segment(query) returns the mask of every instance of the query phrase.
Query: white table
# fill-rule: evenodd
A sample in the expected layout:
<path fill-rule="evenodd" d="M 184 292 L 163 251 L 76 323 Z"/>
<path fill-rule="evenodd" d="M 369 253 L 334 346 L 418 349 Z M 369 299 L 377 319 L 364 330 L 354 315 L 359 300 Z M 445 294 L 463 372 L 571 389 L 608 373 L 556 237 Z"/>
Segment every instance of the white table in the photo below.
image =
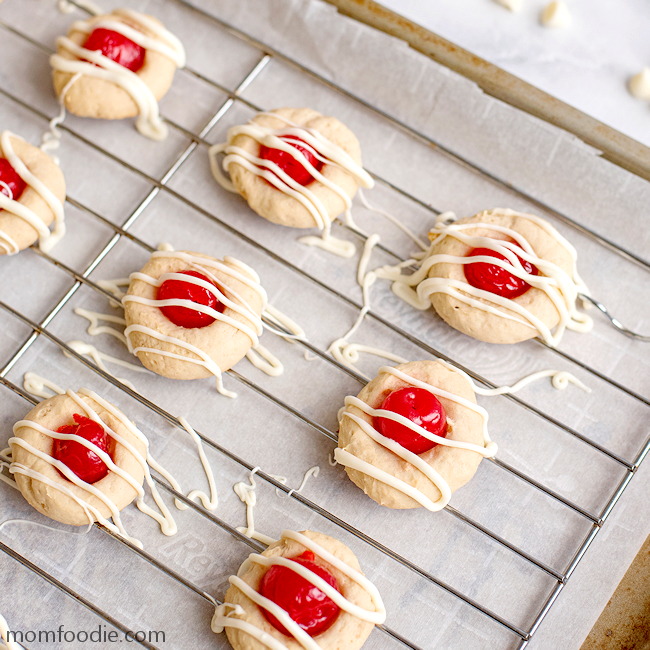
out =
<path fill-rule="evenodd" d="M 524 0 L 521 12 L 513 13 L 491 0 L 379 0 L 381 4 L 551 94 L 586 113 L 645 144 L 650 146 L 650 103 L 633 98 L 625 88 L 628 78 L 650 64 L 650 3 L 646 0 L 618 0 L 615 4 L 604 0 L 566 0 L 573 18 L 572 26 L 564 29 L 551 29 L 540 26 L 539 13 L 549 0 Z"/>

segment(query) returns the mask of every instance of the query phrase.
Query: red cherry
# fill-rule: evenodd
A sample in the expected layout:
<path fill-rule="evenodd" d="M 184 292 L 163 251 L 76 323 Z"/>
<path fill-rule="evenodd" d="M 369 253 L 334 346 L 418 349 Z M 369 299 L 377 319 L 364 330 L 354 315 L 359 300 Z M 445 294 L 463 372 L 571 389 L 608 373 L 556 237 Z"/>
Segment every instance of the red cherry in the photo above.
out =
<path fill-rule="evenodd" d="M 84 482 L 92 484 L 105 477 L 109 471 L 107 465 L 101 460 L 97 454 L 77 442 L 69 440 L 54 440 L 52 455 L 55 459 L 62 462 Z M 89 418 L 79 414 L 74 414 L 73 418 L 76 424 L 72 425 L 65 425 L 57 429 L 57 433 L 74 434 L 83 438 L 94 444 L 101 450 L 108 453 L 109 437 L 100 424 Z"/>
<path fill-rule="evenodd" d="M 258 592 L 284 609 L 297 624 L 313 638 L 333 626 L 341 609 L 323 592 L 297 573 L 288 568 L 274 565 L 263 575 Z M 325 580 L 330 585 L 338 591 L 337 581 L 326 569 L 314 562 L 314 554 L 309 550 L 300 555 L 290 559 L 306 568 Z M 271 614 L 263 609 L 264 616 L 281 634 L 290 635 L 281 623 Z"/>
<path fill-rule="evenodd" d="M 491 292 L 508 299 L 512 299 L 522 295 L 531 288 L 527 282 L 513 275 L 507 270 L 496 265 L 485 262 L 476 262 L 465 265 L 464 272 L 469 284 L 479 289 Z M 501 260 L 506 260 L 505 256 L 491 249 L 485 248 L 475 248 L 469 252 L 468 257 L 481 255 L 494 257 Z M 538 275 L 537 267 L 517 256 L 524 270 L 529 274 Z"/>
<path fill-rule="evenodd" d="M 447 435 L 447 421 L 444 409 L 438 398 L 426 389 L 415 387 L 404 387 L 390 393 L 381 404 L 380 408 L 396 413 L 405 417 L 415 424 L 420 426 L 430 433 L 443 437 Z M 397 442 L 411 452 L 417 454 L 421 454 L 433 448 L 438 444 L 413 431 L 406 426 L 387 418 L 378 417 L 374 419 L 374 427 L 383 435 Z"/>
<path fill-rule="evenodd" d="M 98 50 L 105 56 L 133 72 L 137 72 L 143 66 L 146 51 L 144 48 L 125 36 L 117 32 L 102 28 L 97 28 L 91 32 L 83 46 L 86 50 Z"/>
<path fill-rule="evenodd" d="M 280 149 L 270 148 L 264 145 L 260 146 L 260 157 L 276 164 L 295 181 L 304 186 L 312 182 L 314 179 L 310 172 L 289 153 Z M 294 136 L 279 136 L 288 144 L 297 149 L 306 157 L 310 164 L 320 172 L 324 164 L 321 160 L 317 159 L 310 150 L 296 143 L 299 142 L 306 142 L 302 139 Z"/>
<path fill-rule="evenodd" d="M 225 307 L 211 291 L 200 286 L 180 280 L 170 280 L 163 281 L 157 292 L 157 300 L 178 299 L 189 300 L 195 303 L 209 307 L 220 313 L 224 311 Z M 215 319 L 207 314 L 186 307 L 174 306 L 162 306 L 161 310 L 166 317 L 176 325 L 185 328 L 203 328 L 213 323 Z M 195 271 L 181 271 L 180 273 L 198 278 L 211 284 L 215 284 L 207 276 Z"/>
<path fill-rule="evenodd" d="M 0 193 L 17 201 L 26 187 L 26 183 L 23 180 L 17 173 L 11 165 L 8 160 L 4 158 L 0 158 L 0 179 L 9 189 L 3 185 L 0 185 Z"/>

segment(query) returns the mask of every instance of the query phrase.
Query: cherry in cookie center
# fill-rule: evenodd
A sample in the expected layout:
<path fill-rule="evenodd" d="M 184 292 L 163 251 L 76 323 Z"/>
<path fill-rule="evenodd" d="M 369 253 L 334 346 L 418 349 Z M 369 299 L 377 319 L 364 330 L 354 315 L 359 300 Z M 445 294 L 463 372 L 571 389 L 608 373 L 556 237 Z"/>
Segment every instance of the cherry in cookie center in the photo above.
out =
<path fill-rule="evenodd" d="M 156 299 L 160 301 L 177 301 L 190 302 L 207 307 L 219 313 L 223 313 L 226 307 L 217 297 L 213 290 L 204 285 L 209 284 L 222 293 L 221 288 L 208 277 L 196 271 L 180 271 L 177 275 L 181 274 L 200 280 L 203 284 L 177 279 L 168 279 L 163 282 L 157 292 Z M 216 319 L 209 314 L 178 304 L 160 305 L 161 312 L 175 325 L 186 328 L 202 328 L 212 324 Z"/>
<path fill-rule="evenodd" d="M 94 483 L 105 477 L 109 471 L 107 466 L 96 453 L 79 442 L 72 440 L 66 440 L 54 439 L 52 453 L 53 458 L 65 464 L 78 478 L 87 483 Z M 109 453 L 109 436 L 100 424 L 93 420 L 76 412 L 73 416 L 74 424 L 69 424 L 59 427 L 56 432 L 60 434 L 75 435 L 85 439 L 105 453 Z"/>
<path fill-rule="evenodd" d="M 103 55 L 135 73 L 143 66 L 145 58 L 146 50 L 142 47 L 124 35 L 116 31 L 99 27 L 92 31 L 83 45 L 84 49 L 94 51 L 98 51 Z"/>
<path fill-rule="evenodd" d="M 407 386 L 391 392 L 382 402 L 380 410 L 390 411 L 406 418 L 415 425 L 421 427 L 435 436 L 447 437 L 447 420 L 444 408 L 436 396 L 426 389 L 412 386 Z M 408 426 L 390 418 L 384 417 L 374 417 L 374 425 L 378 432 L 384 436 L 397 442 L 411 452 L 419 455 L 435 447 L 439 444 L 421 435 Z"/>
<path fill-rule="evenodd" d="M 264 575 L 260 583 L 259 593 L 279 606 L 306 632 L 313 637 L 323 633 L 333 625 L 338 617 L 340 609 L 323 591 L 291 569 L 280 565 L 273 565 Z M 339 591 L 338 584 L 334 576 L 316 562 L 314 552 L 306 551 L 300 555 L 289 559 L 304 567 L 327 582 L 330 586 Z M 267 610 L 262 609 L 264 616 L 278 631 L 287 636 L 291 636 L 282 624 Z"/>
<path fill-rule="evenodd" d="M 526 293 L 531 287 L 528 282 L 512 273 L 506 268 L 497 264 L 476 261 L 465 265 L 464 272 L 468 283 L 475 288 L 490 292 L 508 299 L 514 299 Z M 506 256 L 490 248 L 474 248 L 468 253 L 468 257 L 489 256 L 505 262 L 510 265 L 509 261 Z M 516 255 L 518 260 L 522 267 L 524 272 L 530 275 L 538 275 L 539 271 L 536 266 Z"/>
<path fill-rule="evenodd" d="M 6 158 L 0 158 L 0 192 L 11 199 L 18 200 L 26 187 L 26 183 L 18 174 Z"/>
<path fill-rule="evenodd" d="M 315 180 L 311 173 L 298 158 L 294 156 L 291 152 L 261 144 L 259 155 L 262 160 L 268 161 L 276 165 L 284 172 L 296 182 L 304 186 Z M 296 136 L 278 135 L 281 140 L 299 152 L 316 171 L 320 172 L 324 165 L 323 161 L 318 158 L 314 155 L 314 151 L 304 139 Z"/>

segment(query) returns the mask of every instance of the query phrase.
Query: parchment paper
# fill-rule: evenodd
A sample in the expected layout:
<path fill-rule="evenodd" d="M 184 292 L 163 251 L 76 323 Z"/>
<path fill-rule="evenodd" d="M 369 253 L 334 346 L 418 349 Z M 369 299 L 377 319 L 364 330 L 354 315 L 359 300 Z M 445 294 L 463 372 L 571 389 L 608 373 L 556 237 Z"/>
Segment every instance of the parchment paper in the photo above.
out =
<path fill-rule="evenodd" d="M 464 215 L 495 206 L 531 210 L 550 219 L 578 248 L 581 273 L 594 293 L 629 327 L 650 331 L 650 292 L 646 268 L 582 232 L 582 225 L 646 260 L 649 234 L 642 221 L 650 196 L 648 184 L 602 160 L 573 137 L 487 97 L 474 86 L 396 41 L 342 17 L 319 0 L 209 1 L 193 4 L 240 28 L 380 110 L 374 110 L 277 57 L 266 61 L 205 138 L 209 143 L 222 141 L 229 126 L 246 121 L 258 107 L 309 106 L 343 120 L 360 138 L 366 167 L 381 180 L 366 198 L 424 235 L 436 216 L 428 206 Z M 418 646 L 449 648 L 517 647 L 518 637 L 435 583 L 440 581 L 523 630 L 530 625 L 558 582 L 549 573 L 495 542 L 450 512 L 388 511 L 374 504 L 349 482 L 340 468 L 328 465 L 338 408 L 361 384 L 323 359 L 305 360 L 303 349 L 266 333 L 262 339 L 285 363 L 285 375 L 271 379 L 243 361 L 225 381 L 240 396 L 230 401 L 216 394 L 210 381 L 179 383 L 149 374 L 118 370 L 147 398 L 174 415 L 185 415 L 198 431 L 236 455 L 241 463 L 209 447 L 222 500 L 215 514 L 232 526 L 245 524 L 244 508 L 231 489 L 255 465 L 297 487 L 306 469 L 319 464 L 321 473 L 307 484 L 303 495 L 326 512 L 326 517 L 258 478 L 257 526 L 273 536 L 285 528 L 322 530 L 349 544 L 385 596 L 389 626 Z M 114 235 L 92 212 L 119 226 L 135 215 L 130 231 L 152 247 L 166 240 L 177 248 L 238 257 L 258 269 L 273 304 L 296 319 L 320 350 L 347 330 L 356 317 L 361 297 L 355 278 L 357 259 L 344 260 L 296 243 L 297 233 L 258 219 L 240 198 L 226 193 L 209 176 L 206 144 L 194 147 L 163 190 L 148 194 L 192 142 L 186 132 L 172 125 L 168 141 L 154 144 L 138 135 L 131 122 L 95 122 L 68 116 L 59 156 L 68 182 L 68 235 L 51 255 L 81 273 Z M 414 312 L 379 282 L 372 294 L 373 313 L 354 338 L 414 359 L 444 354 L 491 382 L 508 383 L 540 368 L 568 369 L 592 389 L 590 394 L 571 388 L 560 394 L 543 382 L 523 390 L 518 402 L 505 397 L 480 399 L 490 413 L 491 433 L 500 445 L 499 459 L 598 517 L 627 473 L 621 463 L 580 440 L 581 435 L 632 463 L 647 440 L 648 353 L 642 344 L 628 340 L 597 316 L 592 334 L 566 334 L 558 354 L 533 341 L 515 346 L 489 346 L 455 333 L 430 312 Z M 99 530 L 80 536 L 16 522 L 0 527 L 0 540 L 134 630 L 165 630 L 167 648 L 228 647 L 209 631 L 211 605 Z M 483 462 L 474 480 L 451 498 L 456 510 L 556 572 L 564 573 L 593 526 L 588 519 L 493 463 Z M 265 56 L 263 51 L 180 1 L 131 2 L 131 6 L 160 17 L 187 45 L 189 71 L 180 71 L 160 110 L 167 119 L 196 135 Z M 648 532 L 647 468 L 641 468 L 529 647 L 577 648 Z M 51 92 L 47 56 L 55 38 L 82 12 L 63 17 L 49 1 L 0 4 L 4 55 L 0 68 L 2 125 L 35 143 L 58 108 Z M 68 387 L 89 386 L 117 404 L 150 437 L 153 454 L 179 477 L 185 490 L 205 484 L 195 452 L 186 435 L 40 336 L 12 368 L 7 378 L 18 385 L 29 369 Z M 251 549 L 193 510 L 178 513 L 179 535 L 165 539 L 154 524 L 130 506 L 123 514 L 130 531 L 156 559 L 214 597 L 222 598 L 227 580 Z M 48 591 L 48 609 L 37 614 L 23 568 L 0 553 L 0 611 L 15 629 L 82 629 L 101 620 L 57 591 Z M 46 316 L 75 283 L 69 274 L 32 250 L 2 262 L 0 299 L 36 322 Z M 110 337 L 89 338 L 75 307 L 111 312 L 103 296 L 82 285 L 47 326 L 61 340 L 83 339 L 122 359 L 128 356 Z M 412 244 L 396 229 L 355 201 L 354 218 L 365 232 L 380 232 L 385 249 L 374 252 L 370 268 L 410 255 Z M 93 281 L 125 276 L 141 267 L 149 255 L 141 245 L 122 237 L 89 276 Z M 31 331 L 14 316 L 0 309 L 0 363 L 11 359 Z M 0 447 L 30 406 L 19 396 L 2 386 Z M 8 485 L 0 484 L 0 518 L 45 523 Z M 366 646 L 370 648 L 399 647 L 399 643 L 377 629 Z M 442 144 L 437 148 L 395 125 L 383 112 Z M 400 557 L 391 557 L 354 535 L 345 525 L 376 540 Z M 500 184 L 455 159 L 445 147 L 505 182 Z M 382 362 L 371 358 L 360 364 L 370 377 Z M 339 224 L 334 234 L 363 243 Z M 524 189 L 533 199 L 524 198 L 509 187 Z M 303 420 L 282 407 L 285 403 L 303 415 Z M 567 216 L 566 221 L 534 199 Z"/>

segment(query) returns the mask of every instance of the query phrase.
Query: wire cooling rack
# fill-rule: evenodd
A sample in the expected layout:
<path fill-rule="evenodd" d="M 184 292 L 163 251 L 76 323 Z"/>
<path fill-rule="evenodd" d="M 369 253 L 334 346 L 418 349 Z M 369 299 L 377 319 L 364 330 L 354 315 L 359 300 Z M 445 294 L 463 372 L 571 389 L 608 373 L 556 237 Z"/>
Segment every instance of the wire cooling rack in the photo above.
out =
<path fill-rule="evenodd" d="M 611 513 L 650 447 L 642 422 L 648 413 L 647 387 L 635 382 L 644 363 L 642 344 L 629 341 L 600 321 L 589 338 L 568 334 L 559 350 L 534 341 L 496 351 L 449 330 L 429 313 L 415 315 L 380 287 L 358 338 L 414 359 L 436 356 L 455 362 L 476 380 L 491 387 L 545 366 L 569 370 L 593 387 L 593 393 L 558 397 L 542 386 L 486 401 L 500 455 L 483 462 L 477 475 L 441 513 L 393 512 L 376 507 L 325 460 L 336 442 L 336 412 L 346 394 L 356 394 L 365 379 L 325 354 L 327 343 L 347 330 L 361 305 L 353 261 L 335 260 L 325 252 L 298 246 L 293 233 L 258 220 L 238 198 L 225 195 L 210 179 L 205 148 L 257 111 L 284 105 L 308 105 L 339 117 L 362 134 L 366 165 L 377 182 L 371 201 L 393 212 L 420 233 L 442 207 L 466 207 L 450 197 L 472 193 L 479 210 L 497 204 L 537 211 L 566 231 L 584 258 L 598 261 L 605 274 L 583 274 L 637 329 L 649 324 L 648 302 L 638 291 L 647 282 L 648 264 L 635 253 L 598 234 L 570 214 L 562 214 L 427 138 L 219 18 L 182 0 L 157 0 L 134 6 L 159 16 L 183 37 L 190 59 L 161 106 L 171 134 L 165 143 L 143 142 L 128 123 L 96 123 L 68 117 L 62 126 L 61 164 L 68 183 L 66 239 L 49 255 L 34 249 L 1 261 L 5 271 L 0 289 L 0 382 L 2 431 L 0 447 L 35 400 L 21 388 L 23 372 L 31 369 L 67 387 L 89 386 L 118 405 L 150 438 L 153 451 L 186 485 L 199 472 L 178 418 L 185 414 L 203 439 L 219 482 L 221 505 L 211 513 L 155 478 L 170 501 L 177 497 L 190 508 L 178 516 L 180 532 L 169 540 L 127 508 L 124 521 L 144 543 L 143 551 L 97 524 L 86 534 L 74 535 L 56 524 L 49 529 L 7 484 L 0 484 L 0 610 L 13 629 L 82 631 L 139 632 L 134 641 L 145 647 L 228 647 L 209 631 L 212 600 L 224 595 L 226 579 L 257 544 L 235 529 L 244 522 L 243 507 L 229 488 L 258 467 L 258 528 L 272 535 L 285 528 L 322 530 L 348 543 L 385 596 L 389 620 L 370 637 L 367 647 L 522 648 L 528 644 Z M 209 382 L 185 384 L 124 371 L 138 390 L 132 390 L 66 344 L 72 339 L 90 340 L 73 308 L 82 306 L 108 312 L 110 296 L 97 282 L 136 271 L 161 240 L 183 248 L 243 258 L 261 273 L 273 303 L 305 326 L 311 343 L 269 342 L 288 367 L 284 377 L 270 379 L 242 362 L 225 377 L 240 394 L 233 402 L 216 395 Z M 34 2 L 2 5 L 0 17 L 4 48 L 0 112 L 6 127 L 35 142 L 58 110 L 50 90 L 47 60 L 55 36 L 66 31 L 71 18 Z M 432 195 L 411 189 L 395 169 L 379 163 L 380 139 L 404 150 L 440 181 Z M 358 224 L 366 231 L 382 231 L 377 264 L 394 262 L 409 254 L 409 242 L 360 206 L 354 206 Z M 321 465 L 321 474 L 300 493 L 292 491 L 309 465 Z M 363 245 L 363 233 L 337 224 L 336 232 Z M 92 341 L 100 349 L 125 357 L 111 341 Z M 75 647 L 66 637 L 49 645 Z M 635 295 L 633 309 L 622 298 Z"/>

